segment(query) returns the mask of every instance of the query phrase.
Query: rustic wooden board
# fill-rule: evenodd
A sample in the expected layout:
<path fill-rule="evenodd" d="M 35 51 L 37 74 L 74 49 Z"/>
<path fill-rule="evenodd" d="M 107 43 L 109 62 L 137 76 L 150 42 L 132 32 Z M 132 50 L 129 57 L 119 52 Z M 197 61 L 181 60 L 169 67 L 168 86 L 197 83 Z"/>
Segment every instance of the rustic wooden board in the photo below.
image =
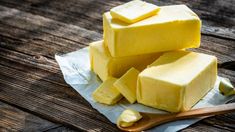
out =
<path fill-rule="evenodd" d="M 106 0 L 102 1 L 88 0 L 67 0 L 69 1 L 57 0 L 0 0 L 0 100 L 26 110 L 31 113 L 51 121 L 65 125 L 49 131 L 70 131 L 69 127 L 80 130 L 91 131 L 118 131 L 114 124 L 110 123 L 107 119 L 95 110 L 75 91 L 64 82 L 62 75 L 54 58 L 55 53 L 65 53 L 77 50 L 88 45 L 90 42 L 102 39 L 102 14 L 109 9 L 127 1 L 112 1 Z M 235 85 L 235 73 L 234 68 L 227 69 L 223 68 L 226 62 L 235 61 L 235 1 L 231 0 L 222 1 L 218 0 L 212 1 L 197 0 L 196 2 L 180 0 L 169 0 L 159 1 L 149 1 L 159 5 L 180 4 L 184 3 L 191 7 L 203 20 L 202 34 L 202 42 L 200 48 L 191 50 L 215 55 L 219 58 L 219 75 L 230 78 Z M 228 115 L 218 116 L 204 120 L 183 131 L 234 131 L 235 118 L 232 114 Z"/>
<path fill-rule="evenodd" d="M 60 127 L 60 125 L 53 123 L 38 117 L 32 114 L 30 114 L 19 109 L 9 105 L 3 102 L 0 102 L 0 130 L 1 132 L 6 131 L 50 131 L 56 128 Z"/>

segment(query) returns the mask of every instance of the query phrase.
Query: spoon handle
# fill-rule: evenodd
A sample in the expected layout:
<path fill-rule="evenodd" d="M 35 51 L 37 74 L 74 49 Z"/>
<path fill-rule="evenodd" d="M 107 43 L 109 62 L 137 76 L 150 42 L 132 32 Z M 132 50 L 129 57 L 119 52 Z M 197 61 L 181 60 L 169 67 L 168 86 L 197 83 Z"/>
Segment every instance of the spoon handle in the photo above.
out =
<path fill-rule="evenodd" d="M 228 103 L 230 104 L 225 104 L 211 107 L 203 108 L 196 109 L 192 110 L 179 113 L 175 114 L 175 118 L 180 119 L 191 118 L 204 116 L 215 115 L 223 114 L 231 112 L 235 112 L 235 103 Z"/>
<path fill-rule="evenodd" d="M 225 104 L 211 107 L 201 108 L 196 109 L 182 112 L 178 113 L 173 113 L 168 115 L 162 116 L 151 114 L 147 114 L 149 117 L 149 122 L 145 124 L 142 124 L 142 126 L 141 130 L 144 130 L 160 124 L 165 123 L 171 121 L 179 120 L 184 119 L 200 117 L 207 116 L 223 114 L 231 112 L 235 112 L 235 103 L 228 103 L 230 104 Z"/>

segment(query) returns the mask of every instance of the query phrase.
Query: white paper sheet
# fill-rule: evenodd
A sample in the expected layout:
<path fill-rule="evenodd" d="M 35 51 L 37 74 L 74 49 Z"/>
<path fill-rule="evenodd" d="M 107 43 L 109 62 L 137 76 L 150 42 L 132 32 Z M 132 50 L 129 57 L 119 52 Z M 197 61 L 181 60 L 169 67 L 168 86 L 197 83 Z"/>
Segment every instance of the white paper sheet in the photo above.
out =
<path fill-rule="evenodd" d="M 89 48 L 84 48 L 77 51 L 69 53 L 62 55 L 55 55 L 55 58 L 59 65 L 64 77 L 65 81 L 90 103 L 92 107 L 96 109 L 105 116 L 113 123 L 116 123 L 116 121 L 121 112 L 127 108 L 131 108 L 141 112 L 158 113 L 167 113 L 167 112 L 156 109 L 142 105 L 137 103 L 133 104 L 130 104 L 124 99 L 117 104 L 113 106 L 109 106 L 98 103 L 95 102 L 91 96 L 93 91 L 101 84 L 101 80 L 90 70 L 89 53 Z M 219 93 L 218 84 L 221 78 L 218 77 L 214 88 L 202 99 L 192 108 L 196 108 L 212 106 L 223 104 L 231 99 L 231 97 L 225 97 Z M 156 127 L 147 131 L 162 132 L 172 132 L 180 130 L 189 126 L 203 118 L 197 118 L 195 119 L 190 119 L 177 121 L 168 123 Z"/>

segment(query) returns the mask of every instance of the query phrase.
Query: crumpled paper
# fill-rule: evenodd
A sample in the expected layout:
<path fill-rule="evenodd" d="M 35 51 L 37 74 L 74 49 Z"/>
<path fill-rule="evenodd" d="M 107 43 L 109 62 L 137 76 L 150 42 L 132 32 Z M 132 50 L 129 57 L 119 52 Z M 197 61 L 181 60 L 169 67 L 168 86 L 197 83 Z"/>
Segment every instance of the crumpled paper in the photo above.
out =
<path fill-rule="evenodd" d="M 111 122 L 116 124 L 116 121 L 118 117 L 125 109 L 130 108 L 134 109 L 140 112 L 159 113 L 166 114 L 167 112 L 156 109 L 142 105 L 137 103 L 133 104 L 129 104 L 125 99 L 121 100 L 117 105 L 111 106 L 106 105 L 95 102 L 91 96 L 94 90 L 102 83 L 100 79 L 90 70 L 89 49 L 90 48 L 86 47 L 77 51 L 61 55 L 57 54 L 55 57 L 63 74 L 65 81 L 90 103 L 92 107 L 96 109 L 110 120 Z M 215 85 L 213 89 L 202 99 L 193 107 L 193 109 L 198 108 L 218 105 L 223 104 L 231 99 L 231 97 L 226 97 L 220 94 L 218 88 L 219 82 L 222 77 L 218 77 Z M 193 119 L 181 120 L 168 123 L 157 126 L 147 131 L 151 131 L 168 132 L 177 131 L 185 128 L 194 123 L 204 118 L 195 118 Z"/>

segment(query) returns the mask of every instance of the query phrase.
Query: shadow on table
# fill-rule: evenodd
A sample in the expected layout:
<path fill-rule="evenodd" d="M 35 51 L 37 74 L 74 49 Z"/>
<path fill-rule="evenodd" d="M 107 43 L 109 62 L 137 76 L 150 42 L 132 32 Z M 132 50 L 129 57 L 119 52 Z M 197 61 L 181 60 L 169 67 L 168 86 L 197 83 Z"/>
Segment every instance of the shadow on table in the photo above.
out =
<path fill-rule="evenodd" d="M 111 129 L 115 130 L 114 124 L 110 123 L 105 117 L 100 114 L 90 106 L 90 104 L 86 101 L 72 88 L 63 82 L 58 81 L 58 82 L 54 81 L 50 81 L 56 76 L 61 76 L 59 77 L 63 78 L 62 74 L 59 72 L 60 73 L 52 74 L 49 76 L 44 77 L 32 83 L 30 87 L 30 91 L 33 91 L 36 95 L 35 99 L 38 98 L 38 100 L 34 100 L 35 105 L 37 102 L 37 107 L 33 108 L 33 110 L 37 113 L 42 113 L 46 118 L 46 119 L 67 125 L 75 129 L 75 128 L 79 128 L 87 130 L 102 130 Z M 35 95 L 30 95 L 33 96 Z M 46 111 L 44 110 L 47 109 Z"/>

